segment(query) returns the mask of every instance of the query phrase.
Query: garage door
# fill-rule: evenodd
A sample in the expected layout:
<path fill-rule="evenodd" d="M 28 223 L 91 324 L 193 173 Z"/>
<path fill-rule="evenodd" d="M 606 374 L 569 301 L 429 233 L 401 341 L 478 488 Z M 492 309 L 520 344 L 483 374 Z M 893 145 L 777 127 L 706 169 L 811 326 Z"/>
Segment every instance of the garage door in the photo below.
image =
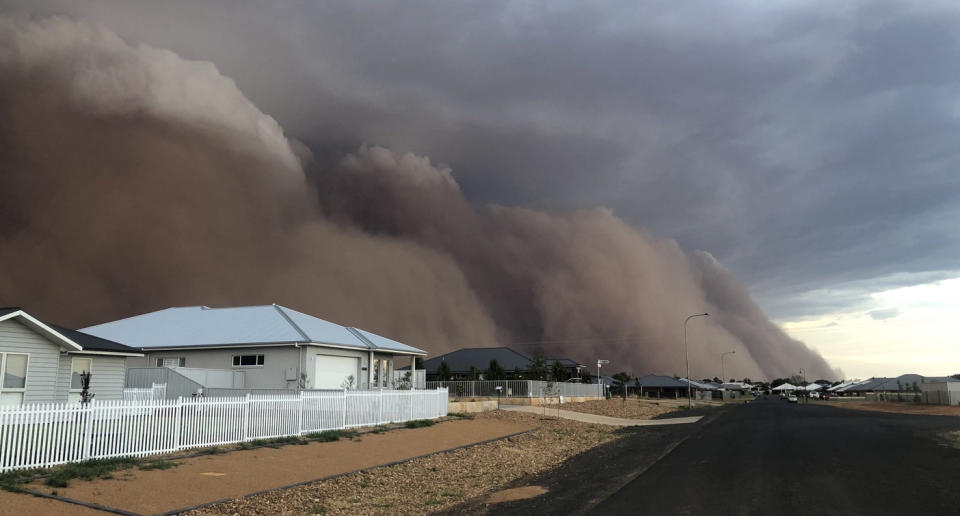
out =
<path fill-rule="evenodd" d="M 358 384 L 358 357 L 348 357 L 325 355 L 318 355 L 315 358 L 315 371 L 314 375 L 313 388 L 318 389 L 342 389 L 348 377 L 353 375 L 353 388 L 357 388 Z"/>

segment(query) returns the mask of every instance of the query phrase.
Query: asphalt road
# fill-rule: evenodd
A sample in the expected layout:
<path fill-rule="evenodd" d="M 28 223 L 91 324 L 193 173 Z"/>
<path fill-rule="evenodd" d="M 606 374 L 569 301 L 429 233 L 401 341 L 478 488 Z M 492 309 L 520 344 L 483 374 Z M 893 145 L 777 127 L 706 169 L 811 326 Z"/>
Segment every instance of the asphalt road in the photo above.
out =
<path fill-rule="evenodd" d="M 890 414 L 802 404 L 790 404 L 776 397 L 728 409 L 698 430 L 621 489 L 588 510 L 594 514 L 705 515 L 875 515 L 879 514 L 960 515 L 960 449 L 944 446 L 935 436 L 944 430 L 960 430 L 960 417 Z"/>

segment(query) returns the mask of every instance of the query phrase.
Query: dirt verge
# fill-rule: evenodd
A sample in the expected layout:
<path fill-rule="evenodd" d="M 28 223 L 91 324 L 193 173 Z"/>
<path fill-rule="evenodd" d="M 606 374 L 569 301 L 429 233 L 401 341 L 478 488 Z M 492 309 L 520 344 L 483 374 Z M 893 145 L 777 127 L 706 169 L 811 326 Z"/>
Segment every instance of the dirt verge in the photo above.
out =
<path fill-rule="evenodd" d="M 534 431 L 508 439 L 422 458 L 402 464 L 364 473 L 359 473 L 210 506 L 190 513 L 194 515 L 235 514 L 389 514 L 412 515 L 448 510 L 469 499 L 486 496 L 510 486 L 553 470 L 570 458 L 623 435 L 617 428 L 548 418 L 532 414 L 501 412 L 479 414 L 474 421 L 483 424 L 509 424 L 522 427 L 537 426 Z"/>
<path fill-rule="evenodd" d="M 69 487 L 56 489 L 58 495 L 142 514 L 155 514 L 213 501 L 238 497 L 246 494 L 387 463 L 527 430 L 533 427 L 521 421 L 495 420 L 462 420 L 446 421 L 427 428 L 393 430 L 385 433 L 366 433 L 353 440 L 234 451 L 228 453 L 177 460 L 173 468 L 149 470 L 131 469 L 116 472 L 115 478 L 72 482 Z M 51 492 L 53 488 L 40 484 L 26 486 L 44 492 Z"/>

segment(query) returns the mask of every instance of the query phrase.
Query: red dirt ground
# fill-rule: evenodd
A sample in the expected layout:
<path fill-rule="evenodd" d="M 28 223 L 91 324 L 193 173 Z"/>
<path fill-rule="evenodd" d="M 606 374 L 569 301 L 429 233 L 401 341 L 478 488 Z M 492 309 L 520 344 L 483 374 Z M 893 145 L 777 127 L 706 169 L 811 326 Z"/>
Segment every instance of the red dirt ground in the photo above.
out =
<path fill-rule="evenodd" d="M 102 479 L 89 482 L 74 479 L 69 487 L 56 489 L 58 495 L 143 514 L 155 514 L 213 501 L 239 497 L 250 493 L 316 479 L 436 452 L 528 430 L 532 426 L 506 421 L 486 419 L 445 421 L 431 427 L 415 429 L 399 429 L 380 434 L 364 433 L 356 439 L 333 442 L 234 451 L 219 455 L 209 455 L 175 461 L 178 465 L 170 469 L 145 471 L 133 469 L 117 472 L 114 479 Z M 84 507 L 19 494 L 3 493 L 0 498 L 2 514 L 84 514 Z M 51 492 L 52 488 L 38 484 L 27 487 L 43 492 Z"/>

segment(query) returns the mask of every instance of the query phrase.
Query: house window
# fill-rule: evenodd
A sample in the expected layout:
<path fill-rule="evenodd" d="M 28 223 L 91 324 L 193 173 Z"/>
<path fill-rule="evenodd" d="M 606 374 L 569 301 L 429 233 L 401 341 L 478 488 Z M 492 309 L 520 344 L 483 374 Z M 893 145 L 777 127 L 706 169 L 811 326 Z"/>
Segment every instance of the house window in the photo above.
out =
<path fill-rule="evenodd" d="M 372 369 L 373 377 L 372 386 L 380 386 L 380 361 L 381 360 L 377 359 L 373 361 Z"/>
<path fill-rule="evenodd" d="M 233 355 L 233 367 L 250 366 L 264 366 L 264 354 L 252 354 L 250 355 Z"/>
<path fill-rule="evenodd" d="M 27 372 L 28 358 L 28 354 L 0 353 L 0 372 L 2 372 L 2 383 L 0 383 L 0 405 L 17 405 L 22 404 L 25 390 Z"/>
<path fill-rule="evenodd" d="M 186 366 L 186 362 L 185 357 L 164 357 L 156 359 L 156 367 L 165 367 L 169 368 L 184 367 Z"/>
<path fill-rule="evenodd" d="M 82 385 L 81 374 L 91 372 L 92 368 L 92 358 L 75 358 L 72 359 L 71 374 L 71 384 L 70 389 L 73 391 L 78 391 L 82 390 Z"/>

